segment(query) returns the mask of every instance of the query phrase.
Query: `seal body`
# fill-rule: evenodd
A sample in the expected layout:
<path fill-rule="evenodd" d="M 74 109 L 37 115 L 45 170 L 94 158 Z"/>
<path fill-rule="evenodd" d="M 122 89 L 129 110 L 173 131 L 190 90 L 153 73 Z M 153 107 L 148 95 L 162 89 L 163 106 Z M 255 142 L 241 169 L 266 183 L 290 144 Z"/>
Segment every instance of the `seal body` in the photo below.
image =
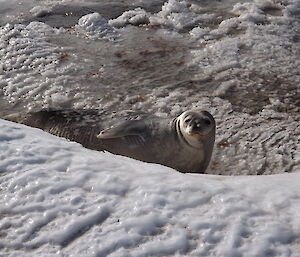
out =
<path fill-rule="evenodd" d="M 22 118 L 17 115 L 5 118 L 34 127 L 40 128 L 52 134 L 64 137 L 80 143 L 84 146 L 91 149 L 101 151 L 108 151 L 112 153 L 129 157 L 146 162 L 161 164 L 175 169 L 181 172 L 187 172 L 204 173 L 208 165 L 211 158 L 215 137 L 215 121 L 211 114 L 205 111 L 187 111 L 175 118 L 162 118 L 151 116 L 138 120 L 127 120 L 109 128 L 104 127 L 98 110 L 44 110 L 34 113 L 29 113 Z"/>

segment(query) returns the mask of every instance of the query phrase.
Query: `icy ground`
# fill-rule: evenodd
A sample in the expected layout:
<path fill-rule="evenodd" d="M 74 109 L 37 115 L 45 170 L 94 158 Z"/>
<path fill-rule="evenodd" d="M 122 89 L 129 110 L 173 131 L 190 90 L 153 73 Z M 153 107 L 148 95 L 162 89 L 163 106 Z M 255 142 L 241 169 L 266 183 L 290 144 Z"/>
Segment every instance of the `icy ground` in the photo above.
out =
<path fill-rule="evenodd" d="M 300 189 L 299 185 L 300 173 L 245 177 L 226 177 L 222 176 L 182 174 L 169 168 L 153 164 L 148 164 L 107 153 L 101 153 L 85 149 L 78 144 L 55 137 L 39 130 L 0 120 L 0 239 L 0 256 L 226 256 L 230 257 L 249 256 L 300 256 Z"/>
<path fill-rule="evenodd" d="M 103 120 L 109 123 L 126 118 L 127 111 L 153 113 L 160 116 L 175 116 L 182 111 L 196 107 L 209 110 L 217 120 L 217 134 L 213 157 L 208 173 L 232 175 L 281 174 L 265 176 L 224 176 L 183 174 L 159 165 L 143 163 L 123 157 L 88 150 L 79 145 L 50 135 L 38 130 L 0 120 L 0 256 L 100 256 L 210 256 L 247 257 L 300 256 L 300 53 L 300 0 L 208 1 L 182 1 L 178 0 L 160 1 L 111 1 L 91 2 L 87 0 L 67 1 L 0 0 L 0 117 L 10 113 L 37 110 L 43 107 L 68 108 L 99 108 L 103 113 Z"/>

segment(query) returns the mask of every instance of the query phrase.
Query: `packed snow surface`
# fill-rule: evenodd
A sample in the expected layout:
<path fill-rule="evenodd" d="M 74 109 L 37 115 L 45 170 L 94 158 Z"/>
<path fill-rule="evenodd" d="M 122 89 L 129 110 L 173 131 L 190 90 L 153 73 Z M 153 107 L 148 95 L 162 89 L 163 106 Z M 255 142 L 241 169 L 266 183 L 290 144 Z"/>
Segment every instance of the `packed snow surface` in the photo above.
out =
<path fill-rule="evenodd" d="M 6 114 L 18 111 L 38 110 L 43 107 L 66 108 L 96 108 L 103 111 L 103 119 L 110 125 L 127 118 L 126 114 L 128 110 L 135 112 L 148 112 L 161 116 L 176 116 L 186 110 L 194 108 L 206 109 L 213 114 L 217 122 L 217 139 L 211 168 L 207 173 L 227 175 L 270 174 L 299 171 L 300 103 L 300 42 L 299 5 L 297 1 L 261 1 L 233 3 L 217 9 L 191 4 L 185 1 L 170 0 L 162 3 L 159 11 L 152 13 L 140 7 L 131 9 L 112 19 L 104 19 L 105 14 L 90 13 L 79 18 L 76 25 L 70 28 L 55 28 L 42 22 L 33 21 L 27 24 L 6 24 L 0 28 L 0 73 L 1 101 L 7 101 L 7 105 L 0 103 L 0 113 Z"/>
<path fill-rule="evenodd" d="M 214 155 L 207 173 L 227 175 L 264 175 L 258 176 L 223 176 L 192 174 L 183 174 L 163 166 L 144 163 L 107 153 L 90 151 L 75 143 L 49 135 L 39 130 L 0 120 L 0 256 L 216 256 L 241 257 L 283 256 L 300 257 L 300 120 L 300 5 L 298 0 L 270 0 L 186 1 L 181 0 L 155 1 L 91 1 L 8 1 L 0 0 L 0 118 L 7 114 L 50 107 L 59 108 L 96 108 L 101 110 L 103 122 L 109 125 L 128 117 L 128 113 L 149 112 L 162 117 L 175 116 L 188 109 L 199 108 L 209 110 L 217 121 L 217 131 Z"/>
<path fill-rule="evenodd" d="M 2 256 L 231 256 L 300 256 L 300 189 L 299 185 L 300 173 L 247 177 L 228 177 L 220 176 L 183 174 L 169 168 L 153 164 L 148 164 L 111 154 L 84 149 L 81 145 L 51 135 L 39 130 L 0 120 L 0 174 L 0 224 L 1 238 L 0 247 Z"/>

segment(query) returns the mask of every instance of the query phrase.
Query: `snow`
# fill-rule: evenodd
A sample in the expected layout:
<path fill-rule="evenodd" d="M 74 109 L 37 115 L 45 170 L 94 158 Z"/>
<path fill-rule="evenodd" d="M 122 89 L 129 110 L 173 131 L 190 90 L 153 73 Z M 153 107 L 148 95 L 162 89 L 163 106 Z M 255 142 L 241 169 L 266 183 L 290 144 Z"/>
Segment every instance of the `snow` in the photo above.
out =
<path fill-rule="evenodd" d="M 299 72 L 299 1 L 290 0 L 278 1 L 217 1 L 193 2 L 172 0 L 166 1 L 153 13 L 141 5 L 123 6 L 125 11 L 117 17 L 106 17 L 101 8 L 79 18 L 75 27 L 55 28 L 43 22 L 37 22 L 35 18 L 55 16 L 63 2 L 68 13 L 72 13 L 72 3 L 91 4 L 87 1 L 41 1 L 37 5 L 27 0 L 21 2 L 1 0 L 0 53 L 0 114 L 44 107 L 79 108 L 101 108 L 106 123 L 126 118 L 127 111 L 136 112 L 146 111 L 161 116 L 175 116 L 186 109 L 199 108 L 210 110 L 217 122 L 217 134 L 213 157 L 207 173 L 238 176 L 226 176 L 202 174 L 183 174 L 161 165 L 144 163 L 108 153 L 91 151 L 76 143 L 52 136 L 39 130 L 0 120 L 0 256 L 238 256 L 300 256 L 300 179 Z"/>
<path fill-rule="evenodd" d="M 84 31 L 83 33 L 88 35 L 93 38 L 105 38 L 113 40 L 113 39 L 117 37 L 116 32 L 108 23 L 99 13 L 94 13 L 86 15 L 79 19 L 78 23 L 77 28 L 81 29 Z"/>
<path fill-rule="evenodd" d="M 0 120 L 1 132 L 0 178 L 1 240 L 1 253 L 7 256 L 38 256 L 46 254 L 50 256 L 228 256 L 299 256 L 300 221 L 300 189 L 299 185 L 300 173 L 294 173 L 286 175 L 229 177 L 223 176 L 184 174 L 160 165 L 144 163 L 120 156 L 85 149 L 80 145 L 48 134 L 39 130 Z"/>
<path fill-rule="evenodd" d="M 200 15 L 193 12 L 189 9 L 185 1 L 169 0 L 163 4 L 160 12 L 153 14 L 150 13 L 141 8 L 136 8 L 136 9 L 124 12 L 122 15 L 116 18 L 109 21 L 110 25 L 118 28 L 123 27 L 129 24 L 134 25 L 149 24 L 152 26 L 160 26 L 164 27 L 173 28 L 177 30 L 181 30 L 194 25 L 198 22 L 207 22 L 212 20 L 216 16 L 214 15 L 204 14 Z"/>
<path fill-rule="evenodd" d="M 54 35 L 59 33 L 59 30 L 54 29 L 43 23 L 33 22 L 26 26 L 19 24 L 15 26 L 8 24 L 0 29 L 1 44 L 1 52 L 2 66 L 0 70 L 1 85 L 4 95 L 10 95 L 12 102 L 17 102 L 21 99 L 25 99 L 32 98 L 39 99 L 43 98 L 42 93 L 46 91 L 48 96 L 54 93 L 65 91 L 62 86 L 67 81 L 73 65 L 60 66 L 60 59 L 61 53 L 65 50 L 51 45 L 47 40 L 49 34 Z"/>
<path fill-rule="evenodd" d="M 137 25 L 142 24 L 148 24 L 149 22 L 149 14 L 144 10 L 140 8 L 136 8 L 136 9 L 124 12 L 123 14 L 115 19 L 109 20 L 109 24 L 112 26 L 117 28 L 125 26 L 127 24 Z"/>

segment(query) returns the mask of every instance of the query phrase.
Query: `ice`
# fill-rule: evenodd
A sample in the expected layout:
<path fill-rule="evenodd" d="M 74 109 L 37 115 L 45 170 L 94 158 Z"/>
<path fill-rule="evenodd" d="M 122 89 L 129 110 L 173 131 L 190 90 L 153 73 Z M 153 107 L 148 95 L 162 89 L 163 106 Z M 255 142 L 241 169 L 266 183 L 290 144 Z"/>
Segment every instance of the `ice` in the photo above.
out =
<path fill-rule="evenodd" d="M 1 131 L 0 176 L 1 191 L 0 204 L 1 253 L 7 256 L 38 256 L 48 253 L 73 256 L 193 256 L 265 256 L 271 253 L 275 256 L 298 256 L 299 226 L 300 200 L 299 173 L 249 177 L 228 177 L 220 176 L 183 174 L 161 165 L 144 163 L 120 156 L 88 150 L 76 143 L 52 136 L 39 130 L 0 120 Z"/>
<path fill-rule="evenodd" d="M 91 151 L 73 142 L 55 137 L 38 130 L 0 120 L 0 255 L 7 256 L 245 256 L 298 256 L 300 251 L 300 199 L 299 174 L 300 169 L 299 84 L 299 1 L 288 0 L 280 1 L 186 1 L 172 0 L 155 3 L 155 8 L 146 8 L 148 3 L 129 3 L 107 13 L 92 3 L 78 0 L 73 2 L 39 1 L 37 6 L 31 1 L 1 1 L 0 56 L 0 113 L 10 113 L 45 107 L 74 108 L 98 108 L 102 110 L 103 119 L 112 123 L 125 118 L 128 110 L 133 113 L 148 112 L 163 117 L 175 116 L 186 109 L 197 108 L 210 110 L 217 122 L 217 133 L 213 159 L 207 173 L 245 176 L 228 176 L 184 174 L 160 165 L 144 163 L 107 153 Z M 57 24 L 63 25 L 68 14 L 75 27 L 55 28 L 51 26 L 50 18 L 56 19 L 55 13 L 60 15 Z M 118 2 L 109 6 L 119 6 Z"/>
<path fill-rule="evenodd" d="M 62 90 L 62 86 L 69 78 L 68 74 L 72 69 L 72 65 L 60 65 L 61 61 L 60 55 L 63 49 L 54 46 L 47 42 L 49 34 L 54 35 L 60 32 L 43 23 L 33 22 L 28 25 L 12 25 L 8 24 L 1 28 L 0 34 L 2 47 L 1 51 L 2 67 L 0 75 L 3 94 L 11 97 L 11 101 L 16 103 L 21 99 L 33 97 L 38 100 L 42 101 L 43 91 L 48 91 L 48 95 Z"/>
<path fill-rule="evenodd" d="M 113 19 L 109 20 L 109 24 L 112 26 L 117 28 L 125 26 L 127 24 L 137 25 L 144 24 L 148 24 L 149 22 L 149 15 L 146 11 L 141 8 L 136 8 L 136 9 L 124 12 L 123 14 L 115 19 Z"/>
<path fill-rule="evenodd" d="M 33 7 L 30 11 L 31 14 L 36 17 L 40 17 L 45 16 L 50 14 L 52 10 L 51 6 L 37 6 Z"/>
<path fill-rule="evenodd" d="M 109 21 L 109 24 L 117 28 L 123 27 L 129 24 L 137 26 L 139 25 L 148 24 L 151 26 L 159 26 L 168 28 L 172 28 L 178 31 L 191 27 L 198 23 L 211 21 L 215 16 L 210 14 L 197 14 L 192 12 L 185 1 L 171 0 L 163 4 L 161 10 L 157 13 L 152 14 L 148 12 L 141 8 L 136 8 L 136 9 L 124 12 L 122 15 L 116 18 Z"/>
<path fill-rule="evenodd" d="M 84 33 L 93 38 L 105 38 L 113 40 L 117 37 L 116 31 L 109 25 L 106 19 L 102 18 L 100 14 L 98 13 L 94 13 L 86 15 L 79 19 L 77 28 L 78 28 L 84 31 Z"/>
<path fill-rule="evenodd" d="M 30 0 L 23 0 L 19 1 L 15 0 L 8 1 L 4 0 L 0 0 L 0 25 L 2 26 L 8 23 L 22 22 L 25 13 L 29 13 L 31 9 L 35 8 L 35 2 Z"/>

